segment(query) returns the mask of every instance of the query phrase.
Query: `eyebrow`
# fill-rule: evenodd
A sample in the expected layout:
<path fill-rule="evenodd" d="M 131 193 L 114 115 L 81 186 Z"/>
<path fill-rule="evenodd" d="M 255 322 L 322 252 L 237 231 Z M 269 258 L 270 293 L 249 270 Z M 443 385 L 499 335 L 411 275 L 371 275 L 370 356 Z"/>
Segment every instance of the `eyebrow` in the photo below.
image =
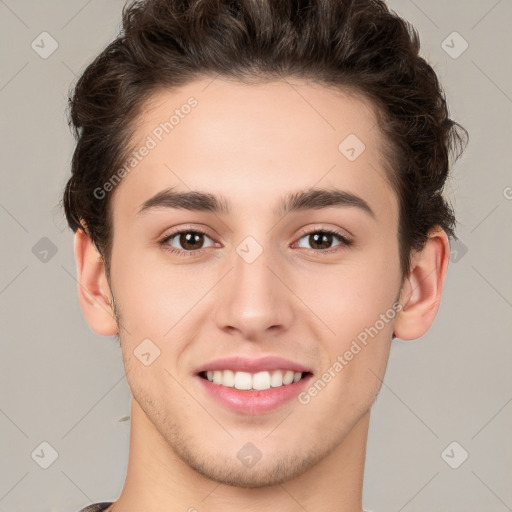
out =
<path fill-rule="evenodd" d="M 273 211 L 274 215 L 281 216 L 291 212 L 325 209 L 331 207 L 346 207 L 357 208 L 375 219 L 375 213 L 364 199 L 349 192 L 336 189 L 329 189 L 311 188 L 292 193 L 282 198 L 277 207 Z M 225 196 L 217 196 L 207 192 L 196 191 L 178 192 L 170 188 L 159 192 L 144 202 L 138 212 L 139 215 L 151 209 L 164 208 L 182 209 L 190 211 L 204 211 L 219 214 L 229 215 L 231 211 L 230 202 Z"/>

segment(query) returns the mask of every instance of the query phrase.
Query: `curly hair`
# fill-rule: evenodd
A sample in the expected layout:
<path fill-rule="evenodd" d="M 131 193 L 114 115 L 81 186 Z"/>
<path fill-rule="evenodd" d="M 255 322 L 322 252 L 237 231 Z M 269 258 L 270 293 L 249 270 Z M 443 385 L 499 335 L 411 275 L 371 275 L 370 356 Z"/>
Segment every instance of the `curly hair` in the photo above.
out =
<path fill-rule="evenodd" d="M 102 257 L 109 275 L 113 230 L 110 193 L 104 200 L 93 193 L 119 169 L 132 149 L 136 121 L 147 101 L 159 90 L 175 88 L 207 76 L 220 76 L 241 81 L 295 77 L 344 91 L 354 91 L 373 103 L 386 145 L 383 150 L 387 177 L 398 198 L 400 263 L 403 276 L 409 275 L 411 251 L 424 247 L 431 227 L 440 226 L 452 238 L 456 238 L 454 211 L 442 194 L 451 164 L 450 157 L 454 153 L 456 160 L 462 153 L 467 131 L 449 117 L 445 94 L 432 67 L 419 55 L 420 43 L 418 34 L 412 25 L 390 10 L 381 0 L 143 0 L 124 5 L 120 33 L 90 64 L 78 80 L 69 98 L 69 122 L 77 142 L 71 163 L 72 173 L 63 193 L 63 203 L 68 223 L 72 230 L 86 229 Z"/>

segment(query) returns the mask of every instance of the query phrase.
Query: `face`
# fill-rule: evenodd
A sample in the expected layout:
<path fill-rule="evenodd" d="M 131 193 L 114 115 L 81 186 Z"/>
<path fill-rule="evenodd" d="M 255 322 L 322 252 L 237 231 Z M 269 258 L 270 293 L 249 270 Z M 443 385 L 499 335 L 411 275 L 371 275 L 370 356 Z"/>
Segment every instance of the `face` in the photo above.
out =
<path fill-rule="evenodd" d="M 397 200 L 385 177 L 381 137 L 372 106 L 362 99 L 307 82 L 274 82 L 252 86 L 216 79 L 199 80 L 176 91 L 157 93 L 148 104 L 136 128 L 135 147 L 149 146 L 150 150 L 117 186 L 112 197 L 114 235 L 111 263 L 111 288 L 119 313 L 121 347 L 129 386 L 150 427 L 160 434 L 164 448 L 203 475 L 223 483 L 251 487 L 280 483 L 310 470 L 319 461 L 336 453 L 359 420 L 367 413 L 377 395 L 389 355 L 396 304 L 402 282 L 399 261 Z M 209 195 L 188 197 L 171 195 L 193 192 Z M 172 129 L 163 124 L 177 111 Z"/>

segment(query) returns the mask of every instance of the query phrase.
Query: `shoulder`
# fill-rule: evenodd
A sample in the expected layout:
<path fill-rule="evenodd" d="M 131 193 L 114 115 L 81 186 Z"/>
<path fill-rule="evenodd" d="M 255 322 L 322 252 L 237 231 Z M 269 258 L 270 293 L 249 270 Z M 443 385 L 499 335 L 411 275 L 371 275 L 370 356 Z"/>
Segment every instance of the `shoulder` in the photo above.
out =
<path fill-rule="evenodd" d="M 80 510 L 79 512 L 101 512 L 107 509 L 112 503 L 113 502 L 104 502 L 100 503 L 92 504 Z"/>

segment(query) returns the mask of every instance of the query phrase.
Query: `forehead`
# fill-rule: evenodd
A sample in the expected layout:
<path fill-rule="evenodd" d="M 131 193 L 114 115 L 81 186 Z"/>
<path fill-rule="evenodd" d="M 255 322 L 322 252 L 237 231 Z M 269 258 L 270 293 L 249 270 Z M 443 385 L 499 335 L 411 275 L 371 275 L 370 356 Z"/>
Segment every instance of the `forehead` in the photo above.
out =
<path fill-rule="evenodd" d="M 311 187 L 333 187 L 361 195 L 378 210 L 396 211 L 396 200 L 385 175 L 381 149 L 383 142 L 373 104 L 362 97 L 348 92 L 342 92 L 317 84 L 295 80 L 248 84 L 216 78 L 204 78 L 173 90 L 162 90 L 154 94 L 146 104 L 136 123 L 133 147 L 138 153 L 144 146 L 151 147 L 125 176 L 116 191 L 120 202 L 134 214 L 145 200 L 164 189 L 198 190 L 229 197 L 236 210 L 251 204 L 272 207 L 284 194 Z"/>

